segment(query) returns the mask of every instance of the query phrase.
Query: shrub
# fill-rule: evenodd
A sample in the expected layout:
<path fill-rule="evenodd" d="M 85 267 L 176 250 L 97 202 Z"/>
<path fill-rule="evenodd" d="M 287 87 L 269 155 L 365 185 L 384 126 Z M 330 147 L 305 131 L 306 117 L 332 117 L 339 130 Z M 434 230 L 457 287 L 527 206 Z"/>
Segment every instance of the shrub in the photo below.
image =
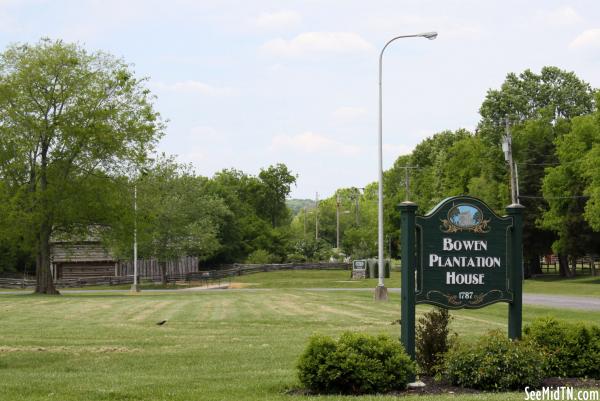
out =
<path fill-rule="evenodd" d="M 286 261 L 290 263 L 301 263 L 306 262 L 307 258 L 303 255 L 298 253 L 291 253 L 286 256 Z"/>
<path fill-rule="evenodd" d="M 545 369 L 543 355 L 535 343 L 527 340 L 521 341 L 512 341 L 499 331 L 492 331 L 474 343 L 469 344 L 456 342 L 445 355 L 444 368 L 444 375 L 447 380 L 456 385 L 484 390 L 500 391 L 520 389 L 526 386 L 536 387 L 540 385 L 544 377 Z"/>
<path fill-rule="evenodd" d="M 585 377 L 600 378 L 600 326 L 588 325 L 580 323 L 571 323 L 551 318 L 543 318 L 537 320 L 523 329 L 526 337 L 536 342 L 543 351 L 547 361 L 547 375 L 565 377 Z"/>
<path fill-rule="evenodd" d="M 436 307 L 418 319 L 416 327 L 416 359 L 420 369 L 424 374 L 435 375 L 439 367 L 443 361 L 444 355 L 448 350 L 449 346 L 449 335 L 450 331 L 449 324 L 452 318 L 447 309 Z"/>
<path fill-rule="evenodd" d="M 307 348 L 300 358 L 298 365 L 298 372 L 301 383 L 311 390 L 322 393 L 355 394 L 385 392 L 392 390 L 405 389 L 408 382 L 414 374 L 415 370 L 414 364 L 404 350 L 399 341 L 386 336 L 372 336 L 364 334 L 344 333 L 337 341 L 327 336 L 312 336 Z"/>
<path fill-rule="evenodd" d="M 268 264 L 277 262 L 277 257 L 271 254 L 267 251 L 263 249 L 258 249 L 249 254 L 246 260 L 246 263 L 253 264 Z"/>

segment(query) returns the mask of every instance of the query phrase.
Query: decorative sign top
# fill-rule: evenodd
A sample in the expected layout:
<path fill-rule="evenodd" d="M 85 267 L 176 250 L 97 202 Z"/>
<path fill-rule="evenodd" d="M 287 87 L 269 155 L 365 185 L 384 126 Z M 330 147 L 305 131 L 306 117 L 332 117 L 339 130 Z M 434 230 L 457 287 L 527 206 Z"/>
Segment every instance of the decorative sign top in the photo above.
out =
<path fill-rule="evenodd" d="M 510 230 L 512 223 L 512 217 L 499 217 L 482 201 L 473 197 L 461 196 L 446 199 L 424 216 L 416 216 L 417 238 L 417 272 L 416 303 L 427 303 L 453 309 L 462 308 L 478 308 L 500 301 L 511 302 L 514 296 L 508 285 L 510 270 L 508 266 L 510 258 Z"/>

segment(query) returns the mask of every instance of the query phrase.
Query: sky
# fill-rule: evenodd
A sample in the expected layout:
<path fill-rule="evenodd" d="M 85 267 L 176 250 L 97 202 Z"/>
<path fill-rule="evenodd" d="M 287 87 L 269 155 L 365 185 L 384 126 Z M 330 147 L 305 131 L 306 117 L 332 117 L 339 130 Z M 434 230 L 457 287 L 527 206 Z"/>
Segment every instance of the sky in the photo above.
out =
<path fill-rule="evenodd" d="M 478 110 L 488 90 L 499 87 L 508 72 L 537 71 L 550 64 L 572 72 L 595 87 L 600 87 L 600 1 L 437 0 L 392 1 L 336 0 L 274 1 L 108 0 L 96 1 L 0 0 L 0 49 L 12 43 L 37 42 L 42 36 L 78 43 L 91 51 L 103 50 L 129 62 L 138 77 L 148 77 L 148 86 L 156 96 L 155 107 L 168 122 L 166 134 L 158 146 L 159 151 L 177 155 L 180 162 L 192 163 L 197 173 L 208 177 L 225 168 L 236 168 L 252 175 L 274 163 L 284 163 L 299 177 L 290 197 L 299 198 L 329 197 L 340 187 L 360 187 L 377 180 L 378 98 L 378 62 L 380 49 L 393 36 L 438 31 L 438 39 L 410 38 L 396 41 L 385 50 L 383 66 L 383 168 L 389 168 L 398 156 L 409 153 L 421 140 L 445 129 L 475 128 L 479 120 Z"/>

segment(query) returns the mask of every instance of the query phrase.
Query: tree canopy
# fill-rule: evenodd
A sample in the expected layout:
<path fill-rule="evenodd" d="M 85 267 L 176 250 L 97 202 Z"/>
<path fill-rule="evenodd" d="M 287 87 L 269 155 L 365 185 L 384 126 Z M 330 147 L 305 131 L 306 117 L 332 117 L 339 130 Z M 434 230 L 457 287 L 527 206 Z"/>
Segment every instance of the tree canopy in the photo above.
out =
<path fill-rule="evenodd" d="M 53 233 L 60 230 L 71 231 L 79 227 L 85 227 L 92 222 L 103 222 L 111 217 L 110 199 L 111 177 L 124 173 L 124 167 L 142 162 L 162 134 L 164 128 L 159 115 L 153 108 L 151 95 L 144 85 L 144 81 L 136 78 L 127 64 L 105 53 L 90 53 L 78 45 L 44 39 L 34 45 L 12 45 L 0 55 L 0 174 L 3 182 L 3 190 L 9 206 L 8 220 L 20 223 L 13 225 L 20 231 L 17 235 L 36 257 L 37 293 L 56 293 L 50 274 L 49 244 Z"/>
<path fill-rule="evenodd" d="M 333 195 L 318 202 L 300 201 L 285 204 L 298 177 L 282 163 L 264 167 L 255 175 L 234 169 L 224 169 L 207 178 L 195 174 L 191 166 L 178 163 L 174 156 L 156 155 L 155 146 L 166 130 L 143 78 L 136 78 L 132 68 L 122 60 L 102 52 L 90 52 L 79 45 L 43 39 L 34 45 L 10 45 L 0 56 L 0 271 L 35 266 L 38 293 L 56 293 L 50 273 L 50 245 L 52 237 L 85 235 L 92 227 L 118 257 L 131 258 L 133 227 L 137 227 L 140 257 L 157 259 L 163 268 L 167 261 L 184 256 L 196 256 L 201 264 L 212 265 L 235 262 L 272 262 L 322 260 L 332 256 L 339 232 L 341 252 L 356 258 L 373 257 L 377 252 L 377 183 L 364 183 L 364 188 L 338 188 Z M 400 248 L 399 214 L 396 205 L 408 198 L 417 203 L 422 214 L 446 197 L 464 194 L 480 198 L 502 215 L 509 200 L 509 173 L 499 142 L 507 129 L 512 133 L 514 158 L 518 167 L 520 200 L 526 208 L 524 224 L 524 251 L 531 273 L 538 273 L 540 256 L 554 251 L 561 259 L 561 275 L 573 275 L 568 262 L 586 254 L 600 254 L 600 116 L 597 91 L 573 73 L 546 66 L 538 74 L 529 70 L 508 74 L 501 87 L 489 90 L 480 108 L 481 119 L 474 133 L 466 129 L 444 130 L 420 142 L 410 154 L 401 155 L 384 175 L 385 253 L 396 257 Z"/>

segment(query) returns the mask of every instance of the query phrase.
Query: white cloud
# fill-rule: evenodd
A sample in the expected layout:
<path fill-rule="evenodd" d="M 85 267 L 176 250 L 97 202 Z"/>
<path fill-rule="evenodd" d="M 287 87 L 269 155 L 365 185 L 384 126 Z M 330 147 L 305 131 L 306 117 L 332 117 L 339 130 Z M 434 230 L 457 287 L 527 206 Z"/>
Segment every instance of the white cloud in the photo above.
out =
<path fill-rule="evenodd" d="M 353 122 L 359 120 L 367 114 L 367 109 L 360 107 L 349 107 L 340 107 L 335 110 L 332 114 L 333 118 L 338 122 L 345 123 Z"/>
<path fill-rule="evenodd" d="M 216 87 L 202 82 L 191 80 L 182 81 L 169 84 L 162 82 L 155 82 L 151 85 L 159 90 L 161 90 L 179 93 L 193 93 L 216 97 L 231 96 L 237 94 L 237 91 L 231 88 L 225 87 Z"/>
<path fill-rule="evenodd" d="M 301 134 L 292 136 L 288 135 L 278 135 L 272 138 L 270 149 L 271 151 L 290 150 L 295 150 L 307 153 L 323 153 L 327 152 L 340 154 L 346 156 L 352 156 L 360 153 L 360 147 L 353 145 L 349 145 L 315 133 L 308 131 Z"/>
<path fill-rule="evenodd" d="M 577 24 L 583 22 L 583 18 L 570 6 L 564 6 L 550 11 L 544 12 L 540 12 L 537 17 L 541 21 L 548 25 L 555 26 L 559 26 L 572 25 Z"/>
<path fill-rule="evenodd" d="M 399 156 L 409 154 L 413 151 L 414 147 L 409 146 L 400 144 L 383 144 L 383 150 L 384 154 L 389 155 L 394 157 L 394 159 L 398 157 Z"/>
<path fill-rule="evenodd" d="M 444 16 L 441 17 L 431 16 L 424 17 L 420 15 L 410 14 L 402 14 L 404 15 L 378 16 L 369 18 L 367 24 L 370 29 L 388 34 L 398 34 L 400 28 L 405 33 L 412 33 L 434 31 L 440 32 L 440 39 L 450 38 L 455 39 L 472 39 L 481 36 L 483 30 L 480 25 L 457 20 Z"/>
<path fill-rule="evenodd" d="M 261 13 L 254 21 L 254 25 L 260 29 L 273 30 L 297 27 L 300 23 L 302 19 L 301 15 L 297 12 L 288 10 L 283 10 L 278 12 L 268 13 Z"/>
<path fill-rule="evenodd" d="M 320 53 L 352 53 L 370 51 L 374 48 L 370 44 L 358 34 L 350 32 L 306 32 L 298 35 L 291 40 L 277 39 L 270 40 L 261 46 L 261 50 L 268 53 L 280 56 L 291 57 L 300 57 L 311 54 Z"/>
<path fill-rule="evenodd" d="M 574 39 L 569 45 L 569 47 L 574 48 L 595 47 L 600 46 L 600 28 L 593 29 L 589 29 L 583 32 Z"/>

